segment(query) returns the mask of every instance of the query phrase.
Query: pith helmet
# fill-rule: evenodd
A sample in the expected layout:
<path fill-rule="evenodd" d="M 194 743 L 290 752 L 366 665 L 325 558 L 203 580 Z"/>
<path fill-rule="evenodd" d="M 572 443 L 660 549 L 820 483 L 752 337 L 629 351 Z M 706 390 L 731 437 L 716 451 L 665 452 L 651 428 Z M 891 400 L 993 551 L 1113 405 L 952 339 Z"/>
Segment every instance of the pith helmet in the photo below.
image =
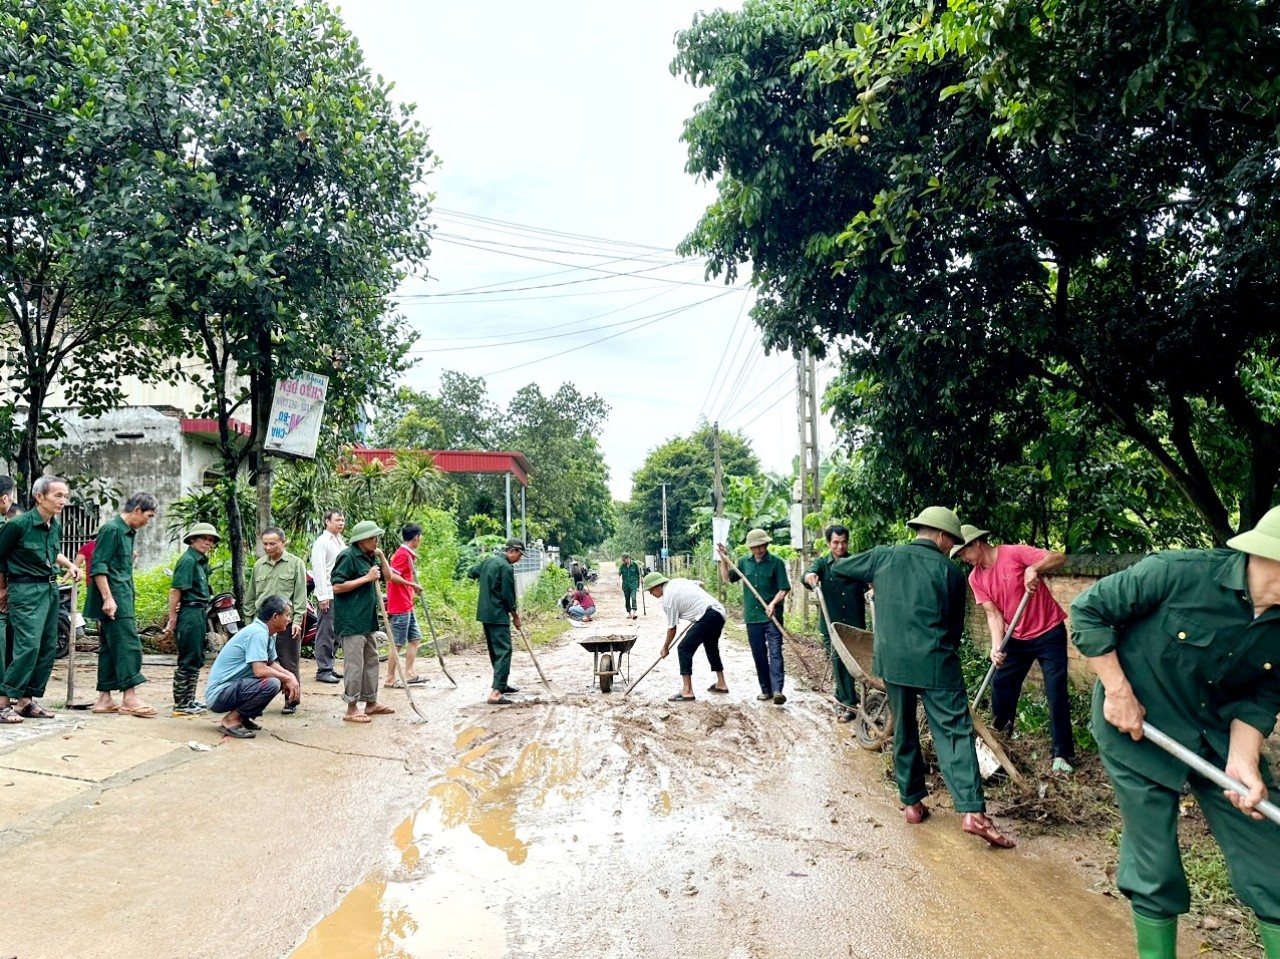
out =
<path fill-rule="evenodd" d="M 1227 545 L 1232 548 L 1268 559 L 1280 561 L 1280 506 L 1268 511 L 1252 530 L 1240 534 L 1228 540 Z"/>
<path fill-rule="evenodd" d="M 912 529 L 927 527 L 945 532 L 958 542 L 963 540 L 960 521 L 953 511 L 944 507 L 936 506 L 931 506 L 926 508 L 917 516 L 906 523 Z"/>
<path fill-rule="evenodd" d="M 212 524 L 206 523 L 197 523 L 191 527 L 187 533 L 183 538 L 182 542 L 189 545 L 192 539 L 203 536 L 210 537 L 216 541 L 220 541 L 221 537 L 217 530 Z"/>
<path fill-rule="evenodd" d="M 356 524 L 349 534 L 349 542 L 356 543 L 371 538 L 381 536 L 384 532 L 375 522 L 366 520 Z"/>
<path fill-rule="evenodd" d="M 961 524 L 962 542 L 952 548 L 950 556 L 954 558 L 965 548 L 973 543 L 984 539 L 990 535 L 989 531 L 981 529 L 971 524 Z"/>
<path fill-rule="evenodd" d="M 667 577 L 657 570 L 648 574 L 643 578 L 642 587 L 646 592 L 657 586 L 660 586 L 670 581 Z"/>
<path fill-rule="evenodd" d="M 762 545 L 766 545 L 771 542 L 771 538 L 763 529 L 755 528 L 748 532 L 745 539 L 745 546 L 752 547 Z"/>

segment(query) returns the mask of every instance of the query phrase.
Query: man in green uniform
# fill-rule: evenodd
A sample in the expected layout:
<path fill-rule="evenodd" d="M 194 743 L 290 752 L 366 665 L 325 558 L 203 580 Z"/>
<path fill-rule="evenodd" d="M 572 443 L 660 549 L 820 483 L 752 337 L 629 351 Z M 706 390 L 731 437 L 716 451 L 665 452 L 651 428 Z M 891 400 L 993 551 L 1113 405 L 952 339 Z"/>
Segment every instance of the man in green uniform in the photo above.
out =
<path fill-rule="evenodd" d="M 221 538 L 212 524 L 200 523 L 193 526 L 183 540 L 189 547 L 175 566 L 169 594 L 169 616 L 163 635 L 175 635 L 178 658 L 173 681 L 174 717 L 201 715 L 207 707 L 197 699 L 199 674 L 205 660 L 204 651 L 209 603 L 212 598 L 208 569 L 208 556 Z"/>
<path fill-rule="evenodd" d="M 923 801 L 927 793 L 916 715 L 918 702 L 923 701 L 944 781 L 952 795 L 955 810 L 962 814 L 962 829 L 1004 849 L 1014 845 L 987 816 L 972 724 L 958 650 L 962 638 L 965 615 L 966 585 L 962 572 L 949 559 L 951 548 L 962 541 L 960 522 L 953 511 L 932 505 L 906 524 L 918 534 L 910 544 L 881 546 L 831 564 L 831 575 L 874 585 L 876 626 L 872 671 L 884 680 L 895 721 L 894 766 L 905 819 L 910 825 L 922 822 L 929 815 Z"/>
<path fill-rule="evenodd" d="M 140 492 L 132 495 L 124 504 L 121 513 L 101 527 L 90 565 L 90 581 L 87 589 L 85 617 L 99 620 L 98 699 L 93 708 L 98 713 L 120 713 L 142 718 L 155 718 L 157 711 L 138 697 L 136 687 L 147 681 L 141 672 L 142 652 L 136 626 L 134 579 L 134 548 L 136 533 L 154 519 L 158 508 L 158 500 L 150 493 Z M 122 692 L 122 701 L 117 706 L 111 694 L 118 689 Z"/>
<path fill-rule="evenodd" d="M 1274 508 L 1252 530 L 1228 540 L 1227 549 L 1163 552 L 1101 580 L 1071 603 L 1073 640 L 1097 674 L 1091 725 L 1124 821 L 1116 884 L 1131 901 L 1139 956 L 1143 959 L 1175 959 L 1177 916 L 1189 910 L 1189 892 L 1179 855 L 1177 827 L 1181 789 L 1189 785 L 1223 851 L 1234 890 L 1257 914 L 1267 959 L 1280 959 L 1280 828 L 1253 810 L 1275 784 L 1260 751 L 1280 712 L 1280 508 Z M 1143 737 L 1143 719 L 1246 785 L 1248 797 L 1224 792 Z"/>
<path fill-rule="evenodd" d="M 0 475 L 0 528 L 7 522 L 6 514 L 15 501 L 16 491 L 16 485 L 12 477 L 5 475 Z M 8 660 L 10 640 L 8 629 L 8 618 L 7 611 L 0 610 L 0 677 L 2 677 Z"/>
<path fill-rule="evenodd" d="M 339 554 L 332 571 L 334 631 L 343 649 L 344 658 L 343 699 L 348 704 L 344 721 L 367 724 L 372 716 L 394 713 L 393 708 L 377 702 L 379 682 L 378 615 L 378 584 L 382 577 L 382 558 L 377 544 L 383 530 L 370 520 L 356 523 L 350 534 L 351 543 Z"/>
<path fill-rule="evenodd" d="M 508 684 L 512 652 L 511 624 L 518 629 L 522 627 L 512 566 L 519 561 L 524 551 L 524 544 L 518 539 L 508 539 L 502 556 L 492 555 L 470 570 L 468 576 L 479 580 L 479 593 L 476 618 L 483 626 L 493 671 L 492 687 L 486 702 L 495 705 L 506 705 L 512 702 L 505 694 L 519 691 Z"/>
<path fill-rule="evenodd" d="M 634 563 L 628 554 L 623 554 L 619 568 L 620 581 L 624 597 L 625 608 L 628 619 L 637 619 L 637 604 L 636 599 L 640 581 L 640 570 L 638 565 Z"/>
<path fill-rule="evenodd" d="M 868 583 L 830 575 L 831 564 L 848 556 L 849 529 L 841 525 L 833 525 L 827 529 L 825 534 L 829 552 L 815 560 L 805 575 L 804 582 L 809 589 L 820 587 L 827 611 L 834 621 L 865 629 L 865 599 Z M 836 697 L 842 707 L 837 720 L 843 723 L 852 721 L 856 716 L 855 708 L 858 701 L 856 683 L 833 648 L 825 615 L 819 615 L 820 633 L 833 667 Z"/>
<path fill-rule="evenodd" d="M 278 527 L 269 527 L 262 532 L 260 539 L 264 556 L 254 564 L 245 592 L 246 622 L 251 622 L 256 618 L 263 600 L 270 595 L 281 595 L 292 603 L 291 627 L 275 637 L 278 662 L 297 677 L 299 694 L 301 689 L 301 677 L 300 670 L 302 625 L 307 605 L 307 574 L 305 561 L 285 550 L 286 541 L 283 533 Z M 281 711 L 282 715 L 292 715 L 296 711 L 300 701 L 287 698 Z"/>
<path fill-rule="evenodd" d="M 761 692 L 757 699 L 763 701 L 771 699 L 777 706 L 787 702 L 783 690 L 785 677 L 782 647 L 783 637 L 775 615 L 780 617 L 783 603 L 790 587 L 786 566 L 780 558 L 767 551 L 771 539 L 763 529 L 751 529 L 744 540 L 751 553 L 739 561 L 736 567 L 730 566 L 728 553 L 723 544 L 717 544 L 720 561 L 721 581 L 730 583 L 744 580 L 756 589 L 754 593 L 745 583 L 743 589 L 743 614 Z"/>
<path fill-rule="evenodd" d="M 0 723 L 9 724 L 28 719 L 48 719 L 55 715 L 35 701 L 44 695 L 56 655 L 59 600 L 54 566 L 61 566 L 76 580 L 80 574 L 71 561 L 60 552 L 61 526 L 58 518 L 69 499 L 69 485 L 60 477 L 42 476 L 33 485 L 36 507 L 0 527 L 0 611 L 8 611 L 12 648 L 0 679 Z"/>

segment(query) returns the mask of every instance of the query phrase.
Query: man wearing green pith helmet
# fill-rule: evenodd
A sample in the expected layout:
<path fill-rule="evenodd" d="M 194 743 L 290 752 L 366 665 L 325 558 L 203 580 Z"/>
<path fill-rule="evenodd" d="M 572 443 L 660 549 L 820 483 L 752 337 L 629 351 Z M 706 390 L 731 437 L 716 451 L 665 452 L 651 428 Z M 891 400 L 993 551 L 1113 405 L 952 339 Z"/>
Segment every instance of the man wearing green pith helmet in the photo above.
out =
<path fill-rule="evenodd" d="M 1190 910 L 1189 889 L 1180 858 L 1177 834 L 1182 789 L 1189 786 L 1221 847 L 1235 892 L 1256 913 L 1267 959 L 1280 959 L 1280 826 L 1262 819 L 1255 807 L 1275 785 L 1261 750 L 1280 713 L 1280 508 L 1274 508 L 1251 530 L 1228 540 L 1226 549 L 1171 551 L 1150 556 L 1131 568 L 1102 579 L 1071 603 L 1072 639 L 1097 673 L 1091 726 L 1124 821 L 1116 883 L 1131 902 L 1139 959 L 1176 959 L 1177 916 Z M 1144 738 L 1143 720 L 1219 767 L 1249 790 L 1247 797 L 1223 791 Z"/>

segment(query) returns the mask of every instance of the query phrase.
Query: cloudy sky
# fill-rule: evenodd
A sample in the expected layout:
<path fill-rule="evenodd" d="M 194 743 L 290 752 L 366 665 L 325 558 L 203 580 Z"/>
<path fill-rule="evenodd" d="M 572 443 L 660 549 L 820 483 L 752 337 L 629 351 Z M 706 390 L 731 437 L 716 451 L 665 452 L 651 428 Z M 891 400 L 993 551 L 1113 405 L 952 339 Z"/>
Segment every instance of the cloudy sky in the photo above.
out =
<path fill-rule="evenodd" d="M 616 499 L 628 498 L 631 477 L 649 451 L 671 437 L 690 433 L 703 418 L 746 433 L 767 469 L 789 472 L 797 441 L 794 359 L 763 355 L 749 317 L 750 293 L 715 280 L 706 284 L 701 261 L 682 261 L 674 251 L 713 196 L 713 188 L 685 174 L 681 123 L 705 95 L 672 76 L 673 38 L 705 5 L 694 0 L 490 2 L 427 0 L 351 0 L 340 5 L 344 20 L 360 40 L 372 70 L 395 83 L 399 100 L 414 103 L 443 165 L 430 181 L 436 196 L 436 238 L 426 277 L 410 280 L 401 291 L 401 310 L 420 335 L 407 385 L 434 392 L 442 369 L 486 376 L 491 398 L 501 405 L 530 381 L 549 393 L 566 381 L 605 400 L 611 413 L 600 439 Z"/>

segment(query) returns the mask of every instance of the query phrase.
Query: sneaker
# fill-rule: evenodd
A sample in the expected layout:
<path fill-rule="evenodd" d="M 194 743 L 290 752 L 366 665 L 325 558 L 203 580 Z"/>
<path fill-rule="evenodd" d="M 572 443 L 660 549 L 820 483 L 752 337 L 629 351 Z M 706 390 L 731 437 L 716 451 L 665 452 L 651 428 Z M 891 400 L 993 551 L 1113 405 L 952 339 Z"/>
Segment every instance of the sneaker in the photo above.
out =
<path fill-rule="evenodd" d="M 335 673 L 331 671 L 322 671 L 317 673 L 315 678 L 317 682 L 329 684 L 336 684 L 340 682 L 340 677 Z"/>
<path fill-rule="evenodd" d="M 1073 767 L 1065 758 L 1057 757 L 1053 759 L 1052 767 L 1052 771 L 1056 773 L 1071 774 L 1075 771 Z"/>
<path fill-rule="evenodd" d="M 780 706 L 786 703 L 787 697 L 782 692 L 778 692 L 773 695 L 773 703 Z"/>
<path fill-rule="evenodd" d="M 172 711 L 172 717 L 186 717 L 202 715 L 206 711 L 205 707 L 193 702 L 184 704 L 175 704 Z"/>

